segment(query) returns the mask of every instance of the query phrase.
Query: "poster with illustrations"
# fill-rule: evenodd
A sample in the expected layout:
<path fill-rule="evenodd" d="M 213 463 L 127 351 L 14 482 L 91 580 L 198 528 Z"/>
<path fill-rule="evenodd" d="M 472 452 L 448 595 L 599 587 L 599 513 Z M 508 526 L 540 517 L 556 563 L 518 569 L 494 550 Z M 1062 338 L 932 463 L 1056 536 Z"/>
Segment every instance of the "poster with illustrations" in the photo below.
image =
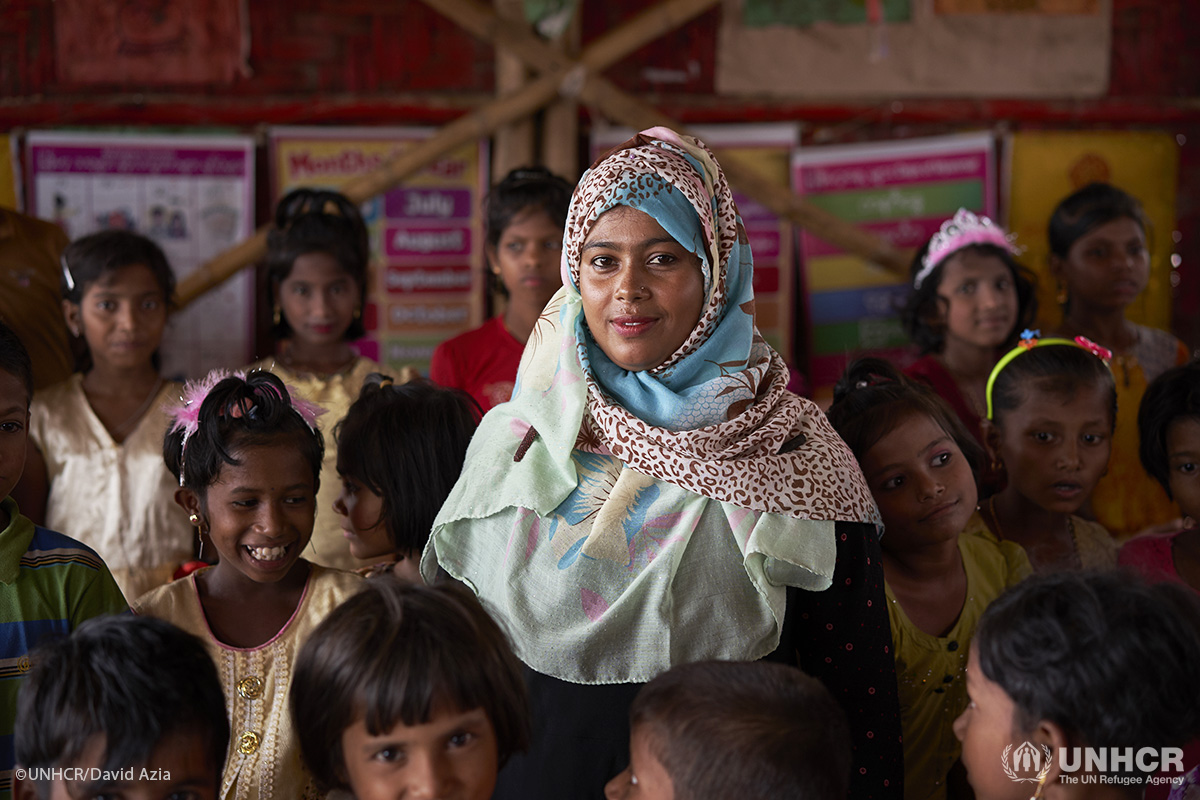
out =
<path fill-rule="evenodd" d="M 767 341 L 791 364 L 792 360 L 793 324 L 792 301 L 794 266 L 791 225 L 732 186 L 733 194 L 750 242 L 754 263 L 755 316 L 757 327 Z M 789 160 L 799 141 L 799 126 L 791 123 L 749 124 L 698 126 L 688 129 L 720 155 L 728 152 L 751 163 L 763 174 L 773 177 L 781 185 L 789 185 Z M 592 159 L 632 137 L 635 132 L 626 128 L 597 129 L 592 138 Z"/>
<path fill-rule="evenodd" d="M 372 259 L 364 321 L 368 335 L 358 343 L 359 351 L 395 370 L 409 365 L 426 374 L 433 349 L 441 342 L 483 322 L 484 302 L 482 219 L 479 211 L 488 183 L 486 140 L 464 146 L 430 165 L 390 191 L 363 204 L 362 211 L 371 236 Z M 434 134 L 437 129 L 424 127 L 380 128 L 276 127 L 269 134 L 272 204 L 292 188 L 303 187 L 336 189 L 355 176 L 365 172 Z"/>
<path fill-rule="evenodd" d="M 178 281 L 205 262 L 253 233 L 254 185 L 254 143 L 251 137 L 151 135 L 34 131 L 26 138 L 27 212 L 60 225 L 71 239 L 104 229 L 128 229 L 154 239 L 164 250 Z M 247 271 L 229 280 L 171 316 L 161 350 L 164 376 L 195 378 L 216 367 L 232 368 L 246 364 L 251 356 L 253 329 L 253 275 Z"/>
<path fill-rule="evenodd" d="M 793 161 L 796 189 L 811 203 L 901 248 L 916 249 L 960 208 L 996 217 L 996 174 L 993 136 L 983 133 L 864 144 L 808 148 L 798 151 Z M 810 377 L 817 400 L 830 400 L 832 387 L 851 358 L 867 354 L 881 355 L 904 364 L 914 355 L 897 313 L 908 293 L 908 277 L 846 252 L 803 230 L 799 237 L 808 308 Z"/>

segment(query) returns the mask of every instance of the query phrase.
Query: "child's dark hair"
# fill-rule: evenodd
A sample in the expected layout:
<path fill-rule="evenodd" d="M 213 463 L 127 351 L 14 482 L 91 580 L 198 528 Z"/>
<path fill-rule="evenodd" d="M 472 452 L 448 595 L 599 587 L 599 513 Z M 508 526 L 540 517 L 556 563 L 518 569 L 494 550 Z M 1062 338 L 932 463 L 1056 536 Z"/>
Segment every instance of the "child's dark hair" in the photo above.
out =
<path fill-rule="evenodd" d="M 375 372 L 367 377 L 358 398 L 335 429 L 338 472 L 364 485 L 382 498 L 381 516 L 396 552 L 420 552 L 424 547 L 438 512 L 460 475 L 468 446 L 481 414 L 473 398 L 459 390 L 440 387 L 423 379 L 396 385 L 391 378 Z"/>
<path fill-rule="evenodd" d="M 945 267 L 953 255 L 943 259 L 921 283 L 920 288 L 911 288 L 900 313 L 902 326 L 921 354 L 939 353 L 944 349 L 946 330 L 943 323 L 945 302 L 938 293 Z M 1003 346 L 1010 347 L 1016 343 L 1019 332 L 1033 324 L 1037 314 L 1036 277 L 1016 260 L 1008 250 L 991 244 L 972 244 L 959 249 L 955 254 L 970 250 L 982 256 L 992 256 L 998 258 L 1009 268 L 1018 301 L 1017 321 Z M 932 241 L 932 236 L 917 252 L 910 266 L 910 287 L 923 266 L 923 261 Z"/>
<path fill-rule="evenodd" d="M 504 231 L 512 222 L 515 217 L 529 210 L 542 211 L 558 226 L 564 228 L 574 187 L 564 179 L 542 166 L 528 166 L 511 170 L 490 192 L 485 200 L 486 242 L 489 247 L 496 248 Z M 489 280 L 492 284 L 488 290 L 504 291 L 503 284 L 488 270 Z"/>
<path fill-rule="evenodd" d="M 369 234 L 359 209 L 343 195 L 334 191 L 299 188 L 291 191 L 280 200 L 276 208 L 274 222 L 268 235 L 267 267 L 269 300 L 277 308 L 280 283 L 288 277 L 297 258 L 310 253 L 327 253 L 355 281 L 364 302 L 367 289 L 367 272 L 370 255 Z M 271 331 L 277 339 L 286 339 L 293 334 L 285 316 L 281 314 Z M 345 334 L 346 341 L 360 338 L 366 333 L 360 316 L 354 319 Z"/>
<path fill-rule="evenodd" d="M 1025 397 L 1026 387 L 1034 383 L 1039 389 L 1063 398 L 1071 398 L 1082 388 L 1095 384 L 1107 386 L 1110 394 L 1109 411 L 1112 426 L 1115 430 L 1117 407 L 1117 391 L 1111 371 L 1100 358 L 1081 347 L 1071 344 L 1040 344 L 1018 354 L 996 372 L 989 388 L 991 420 L 999 425 L 1003 413 L 1019 408 Z"/>
<path fill-rule="evenodd" d="M 1195 670 L 1200 661 L 1200 598 L 1184 587 L 1168 583 L 1147 584 L 1137 576 L 1114 571 L 1102 573 L 1065 572 L 1036 575 L 1007 590 L 989 605 L 981 617 L 974 640 L 982 673 L 1006 692 L 1015 704 L 1014 725 L 1028 732 L 1044 719 L 1063 727 L 1073 746 L 1103 748 L 1169 747 L 1183 744 L 1200 733 L 1200 695 L 1195 688 Z M 1145 780 L 1133 764 L 1125 774 Z"/>
<path fill-rule="evenodd" d="M 15 332 L 1 320 L 0 323 L 0 371 L 6 372 L 19 380 L 24 385 L 26 392 L 26 408 L 32 396 L 34 389 L 32 362 L 27 350 Z"/>
<path fill-rule="evenodd" d="M 1142 397 L 1137 417 L 1140 441 L 1139 446 L 1139 456 L 1144 469 L 1163 486 L 1170 498 L 1169 463 L 1166 438 L 1171 423 L 1178 419 L 1188 418 L 1200 421 L 1200 362 L 1193 362 L 1167 370 L 1150 383 Z"/>
<path fill-rule="evenodd" d="M 151 239 L 128 230 L 110 229 L 100 231 L 77 239 L 68 245 L 61 257 L 62 272 L 60 284 L 63 299 L 77 305 L 81 303 L 87 287 L 112 271 L 138 264 L 145 265 L 151 272 L 162 291 L 163 300 L 169 310 L 173 306 L 176 280 L 165 254 L 159 245 Z M 76 365 L 77 371 L 84 372 L 90 371 L 93 361 L 85 343 Z M 159 355 L 156 351 L 153 357 L 155 369 L 159 368 Z"/>
<path fill-rule="evenodd" d="M 646 734 L 649 748 L 671 778 L 676 800 L 718 797 L 746 800 L 841 800 L 847 796 L 850 778 L 851 748 L 848 723 L 841 708 L 820 681 L 788 665 L 762 661 L 758 662 L 700 662 L 676 666 L 652 680 L 638 694 L 631 707 L 631 725 Z"/>
<path fill-rule="evenodd" d="M 296 658 L 289 704 L 305 762 L 323 789 L 348 789 L 342 742 L 343 731 L 361 719 L 370 735 L 383 735 L 401 723 L 410 726 L 428 723 L 436 711 L 464 712 L 483 707 L 495 732 L 500 765 L 512 754 L 527 749 L 530 735 L 528 700 L 521 666 L 500 626 L 491 618 L 470 590 L 450 581 L 428 586 L 388 580 L 368 581 L 362 590 L 330 613 L 311 634 Z"/>
<path fill-rule="evenodd" d="M 218 786 L 224 766 L 230 733 L 222 687 L 214 663 L 200 640 L 161 619 L 127 615 L 93 617 L 71 634 L 43 643 L 30 655 L 33 666 L 18 694 L 15 727 L 15 762 L 26 768 L 76 767 L 86 747 L 99 736 L 106 748 L 100 768 L 108 772 L 146 764 L 159 742 L 174 733 L 201 736 Z M 99 781 L 87 788 L 87 797 L 102 791 L 111 781 Z M 40 796 L 47 796 L 48 782 L 34 781 Z"/>
<path fill-rule="evenodd" d="M 849 365 L 835 386 L 833 402 L 827 413 L 828 420 L 860 462 L 877 442 L 893 430 L 906 417 L 913 414 L 922 414 L 929 417 L 952 438 L 965 457 L 975 476 L 979 475 L 985 458 L 982 448 L 951 408 L 927 386 L 906 377 L 891 364 L 883 359 L 869 357 L 856 360 Z"/>
<path fill-rule="evenodd" d="M 63 299 L 75 304 L 80 303 L 88 286 L 111 271 L 137 264 L 145 265 L 152 272 L 162 291 L 164 301 L 169 304 L 173 302 L 176 282 L 175 277 L 164 252 L 153 240 L 130 231 L 112 229 L 97 232 L 77 239 L 69 244 L 62 256 L 61 290 Z"/>
<path fill-rule="evenodd" d="M 1074 243 L 1095 228 L 1117 219 L 1126 218 L 1134 220 L 1142 229 L 1144 233 L 1148 233 L 1148 220 L 1141 204 L 1136 198 L 1124 191 L 1107 183 L 1093 182 L 1076 191 L 1062 200 L 1055 209 L 1048 224 L 1048 236 L 1051 255 L 1065 259 Z"/>
<path fill-rule="evenodd" d="M 244 448 L 275 443 L 281 438 L 294 437 L 300 455 L 311 467 L 314 479 L 314 494 L 319 488 L 320 471 L 324 453 L 324 442 L 320 430 L 309 424 L 297 409 L 296 402 L 280 379 L 271 372 L 252 371 L 244 377 L 237 376 L 223 377 L 203 395 L 194 432 L 178 425 L 173 426 L 164 437 L 163 455 L 168 469 L 183 486 L 197 492 L 203 502 L 207 489 L 218 477 L 225 464 L 240 464 L 234 453 Z M 203 381 L 185 387 L 185 396 L 203 386 Z M 217 370 L 205 380 L 213 381 L 225 374 Z"/>

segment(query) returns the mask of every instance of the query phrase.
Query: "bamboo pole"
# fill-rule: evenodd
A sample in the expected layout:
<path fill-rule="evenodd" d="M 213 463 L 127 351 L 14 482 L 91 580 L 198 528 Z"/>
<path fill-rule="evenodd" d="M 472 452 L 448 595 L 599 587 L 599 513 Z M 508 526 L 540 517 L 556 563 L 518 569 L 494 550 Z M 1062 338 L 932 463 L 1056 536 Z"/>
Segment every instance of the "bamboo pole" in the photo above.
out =
<path fill-rule="evenodd" d="M 579 108 L 575 97 L 566 97 L 552 103 L 544 112 L 542 127 L 542 162 L 550 171 L 567 179 L 573 184 L 579 176 Z M 582 6 L 575 8 L 569 23 L 554 43 L 569 57 L 577 57 L 580 46 L 582 27 Z"/>
<path fill-rule="evenodd" d="M 526 31 L 513 27 L 473 0 L 421 0 L 432 8 L 448 16 L 471 33 L 517 55 L 533 68 L 541 70 L 584 70 L 579 95 L 583 101 L 596 107 L 613 120 L 634 129 L 642 129 L 659 125 L 683 132 L 686 126 L 626 93 L 604 78 L 586 69 L 590 66 L 582 56 L 574 65 L 563 52 Z M 718 150 L 717 155 L 731 183 L 777 214 L 842 249 L 875 262 L 907 278 L 909 260 L 907 253 L 816 206 L 782 186 L 763 177 L 735 154 Z M 674 19 L 664 4 L 646 13 L 658 21 Z M 611 44 L 606 42 L 595 51 L 602 52 Z"/>
<path fill-rule="evenodd" d="M 502 125 L 529 115 L 545 105 L 563 90 L 565 75 L 562 68 L 549 68 L 517 91 L 506 94 L 445 126 L 434 135 L 344 185 L 342 191 L 352 202 L 361 203 L 392 188 L 430 163 L 468 142 L 488 136 Z M 584 49 L 578 61 L 588 69 L 602 70 L 666 32 L 706 10 L 721 0 L 667 0 L 658 7 L 642 13 L 601 37 Z M 268 225 L 264 225 L 251 237 L 202 264 L 177 284 L 178 306 L 184 307 L 201 295 L 219 285 L 242 269 L 261 260 L 265 256 Z M 559 56 L 563 68 L 572 66 L 573 61 L 529 32 L 522 33 Z M 482 8 L 482 18 L 492 25 L 511 28 L 489 9 Z M 572 77 L 567 84 L 575 85 Z M 429 5 L 440 10 L 434 2 Z"/>
<path fill-rule="evenodd" d="M 491 169 L 492 183 L 498 182 L 512 169 L 532 163 L 535 157 L 535 120 L 531 116 L 502 126 L 493 133 L 492 140 Z M 495 92 L 497 96 L 519 89 L 531 76 L 529 69 L 520 58 L 503 48 L 495 48 Z M 494 6 L 499 16 L 514 25 L 523 25 L 523 5 L 521 0 L 494 0 Z"/>

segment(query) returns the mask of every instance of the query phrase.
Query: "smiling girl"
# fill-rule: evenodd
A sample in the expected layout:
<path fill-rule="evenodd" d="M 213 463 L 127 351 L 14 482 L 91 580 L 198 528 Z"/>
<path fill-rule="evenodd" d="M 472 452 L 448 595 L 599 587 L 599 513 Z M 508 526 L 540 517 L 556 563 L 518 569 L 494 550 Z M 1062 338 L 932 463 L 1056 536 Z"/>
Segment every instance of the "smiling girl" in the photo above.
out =
<path fill-rule="evenodd" d="M 163 251 L 151 240 L 130 232 L 113 230 L 82 237 L 69 246 L 63 256 L 63 308 L 68 329 L 85 344 L 80 369 L 66 381 L 35 394 L 30 413 L 30 446 L 23 478 L 14 494 L 23 512 L 39 523 L 90 544 L 105 560 L 126 597 L 131 599 L 168 581 L 177 567 L 192 556 L 192 533 L 171 499 L 175 483 L 161 461 L 161 440 L 168 423 L 161 406 L 181 388 L 160 376 L 158 354 L 176 281 Z"/>
<path fill-rule="evenodd" d="M 991 600 L 1032 571 L 1025 553 L 1015 544 L 960 535 L 974 514 L 978 496 L 974 471 L 982 451 L 947 405 L 924 386 L 906 379 L 884 360 L 868 358 L 851 363 L 837 385 L 828 418 L 859 461 L 883 519 L 882 557 L 902 719 L 905 768 L 905 798 L 946 798 L 960 750 L 951 725 L 966 706 L 965 673 L 967 648 L 981 614 Z"/>
<path fill-rule="evenodd" d="M 1117 403 L 1113 377 L 1103 358 L 1112 355 L 1088 340 L 1038 339 L 1038 331 L 1026 331 L 1022 343 L 999 361 L 988 381 L 986 436 L 989 454 L 1005 466 L 1009 484 L 981 507 L 983 526 L 972 526 L 971 531 L 998 540 L 1015 541 L 1024 547 L 1035 570 L 1112 567 L 1116 562 L 1116 545 L 1104 527 L 1075 515 L 1087 503 L 1108 464 Z"/>
<path fill-rule="evenodd" d="M 1111 350 L 1118 404 L 1109 471 L 1098 485 L 1090 506 L 1096 520 L 1116 537 L 1124 539 L 1152 526 L 1177 527 L 1179 513 L 1161 487 L 1143 470 L 1139 461 L 1137 417 L 1139 402 L 1149 383 L 1168 368 L 1188 362 L 1188 347 L 1167 332 L 1139 325 L 1126 318 L 1126 310 L 1149 285 L 1150 255 L 1147 245 L 1147 218 L 1139 200 L 1109 184 L 1092 183 L 1062 200 L 1052 215 L 1048 228 L 1051 272 L 1058 282 L 1058 300 L 1064 313 L 1057 335 L 1070 339 L 1081 335 Z"/>
<path fill-rule="evenodd" d="M 277 206 L 274 224 L 268 237 L 267 265 L 270 291 L 274 308 L 274 334 L 281 343 L 279 355 L 252 364 L 247 370 L 270 369 L 308 401 L 315 403 L 328 412 L 320 423 L 327 437 L 357 396 L 365 376 L 383 369 L 378 363 L 355 352 L 350 343 L 364 335 L 363 315 L 370 253 L 368 232 L 358 209 L 347 198 L 335 192 L 299 188 L 287 194 Z M 329 448 L 324 460 L 310 557 L 314 562 L 347 570 L 365 565 L 349 553 L 333 505 L 339 485 L 333 448 Z"/>
<path fill-rule="evenodd" d="M 311 564 L 300 557 L 312 534 L 324 439 L 315 424 L 317 408 L 295 399 L 276 375 L 259 371 L 243 377 L 214 372 L 206 380 L 186 386 L 182 404 L 173 410 L 174 424 L 163 442 L 163 458 L 180 485 L 175 500 L 189 515 L 190 521 L 211 540 L 220 557 L 219 562 L 142 597 L 132 606 L 135 613 L 163 618 L 204 640 L 222 678 L 232 733 L 220 794 L 221 798 L 311 797 L 310 776 L 303 766 L 286 704 L 297 650 L 321 619 L 362 585 L 359 576 Z"/>

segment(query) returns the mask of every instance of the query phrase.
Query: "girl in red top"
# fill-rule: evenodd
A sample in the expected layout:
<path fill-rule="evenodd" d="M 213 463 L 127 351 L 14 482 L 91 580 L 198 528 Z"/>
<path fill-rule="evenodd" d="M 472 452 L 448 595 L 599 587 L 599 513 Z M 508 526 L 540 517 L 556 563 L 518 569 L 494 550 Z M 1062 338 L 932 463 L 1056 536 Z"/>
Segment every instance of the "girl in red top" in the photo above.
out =
<path fill-rule="evenodd" d="M 568 182 L 540 166 L 514 169 L 493 189 L 486 201 L 487 229 L 485 252 L 487 256 L 489 293 L 497 289 L 508 298 L 504 311 L 477 328 L 441 343 L 434 351 L 430 366 L 430 379 L 444 386 L 462 389 L 477 400 L 484 412 L 510 399 L 523 349 L 534 325 L 548 301 L 561 286 L 560 262 L 564 224 L 573 188 Z"/>

